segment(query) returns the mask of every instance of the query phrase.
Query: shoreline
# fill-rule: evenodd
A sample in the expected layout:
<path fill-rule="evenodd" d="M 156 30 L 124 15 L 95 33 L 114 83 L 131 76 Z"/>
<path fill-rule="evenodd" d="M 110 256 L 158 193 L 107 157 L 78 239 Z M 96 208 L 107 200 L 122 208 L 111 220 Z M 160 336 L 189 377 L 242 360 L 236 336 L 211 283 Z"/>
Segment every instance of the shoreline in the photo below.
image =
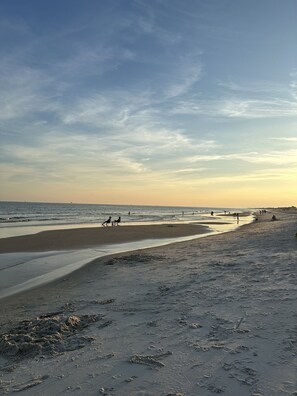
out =
<path fill-rule="evenodd" d="M 172 238 L 209 233 L 208 226 L 202 225 L 178 224 L 165 224 L 163 225 L 128 226 L 102 227 L 78 228 L 44 231 L 34 234 L 10 237 L 0 239 L 0 253 L 33 252 L 53 251 L 64 250 L 82 249 L 95 247 L 99 247 L 103 245 L 123 243 L 143 240 L 146 239 L 153 239 Z"/>
<path fill-rule="evenodd" d="M 15 299 L 21 299 L 23 295 L 39 293 L 42 288 L 53 287 L 61 282 L 67 281 L 73 277 L 78 277 L 98 262 L 128 255 L 139 254 L 144 254 L 149 251 L 157 249 L 166 249 L 171 246 L 180 245 L 197 241 L 201 238 L 210 238 L 231 233 L 237 233 L 240 228 L 247 228 L 253 226 L 255 220 L 238 225 L 232 229 L 225 231 L 217 231 L 211 230 L 205 221 L 200 227 L 190 224 L 178 224 L 178 230 L 174 229 L 171 234 L 175 237 L 169 237 L 167 232 L 176 226 L 171 224 L 136 226 L 125 226 L 136 232 L 129 233 L 123 238 L 123 233 L 118 236 L 119 243 L 116 245 L 113 241 L 104 245 L 102 241 L 90 246 L 84 244 L 85 240 L 80 240 L 80 244 L 78 250 L 73 250 L 73 254 L 91 250 L 95 247 L 96 256 L 85 261 L 83 265 L 80 265 L 75 269 L 65 273 L 66 278 L 61 275 L 43 283 L 34 285 L 6 296 L 0 297 L 0 301 L 5 304 L 8 301 Z M 72 237 L 65 245 L 65 240 L 60 239 L 61 235 L 70 233 L 71 236 L 81 236 L 81 231 L 86 231 L 85 238 L 91 232 L 93 236 L 107 229 L 103 227 L 96 229 L 92 228 L 88 229 L 83 228 L 42 231 L 36 234 L 17 236 L 4 238 L 0 238 L 0 257 L 8 255 L 27 253 L 31 254 L 48 254 L 53 255 L 65 252 L 67 254 L 68 250 L 65 250 L 65 246 L 72 246 L 73 241 Z M 116 252 L 105 250 L 104 248 L 110 246 L 132 245 L 145 240 L 151 241 L 160 241 L 164 240 L 164 243 L 154 245 L 142 246 L 135 248 L 129 248 L 122 251 Z M 55 242 L 60 241 L 61 250 L 46 250 L 43 243 L 48 235 L 55 235 Z M 143 235 L 147 236 L 152 234 L 150 231 L 157 231 L 155 228 L 159 230 L 154 235 L 153 239 L 143 239 Z M 212 222 L 211 224 L 223 225 L 227 224 L 231 227 L 231 223 Z M 125 227 L 124 225 L 119 227 L 107 227 L 111 230 Z M 146 232 L 138 233 L 139 228 Z M 100 254 L 102 246 L 104 254 Z M 1 309 L 0 311 L 0 327 L 1 325 Z M 29 245 L 25 246 L 27 241 L 29 241 Z M 30 250 L 35 245 L 35 250 Z M 103 239 L 106 243 L 105 234 Z M 47 246 L 52 245 L 49 241 Z M 18 242 L 17 246 L 14 242 Z"/>
<path fill-rule="evenodd" d="M 0 239 L 12 237 L 37 234 L 46 231 L 51 231 L 82 228 L 98 228 L 102 227 L 101 223 L 91 222 L 78 222 L 50 224 L 45 224 L 39 223 L 35 222 L 30 222 L 16 223 L 14 222 L 5 224 L 1 222 L 0 233 Z M 181 217 L 178 219 L 150 220 L 142 221 L 139 219 L 130 221 L 126 219 L 121 222 L 120 226 L 135 226 L 158 225 L 170 224 L 174 225 L 183 224 L 193 224 L 214 223 L 218 220 L 220 222 L 234 218 L 233 214 L 221 213 L 215 213 L 213 217 L 208 213 L 201 214 L 199 219 L 193 219 L 194 213 L 190 216 Z M 241 218 L 244 217 L 249 216 L 255 211 L 249 210 L 251 211 L 245 211 L 239 212 Z"/>
<path fill-rule="evenodd" d="M 253 221 L 253 214 L 242 213 L 240 221 L 236 222 L 234 216 L 228 215 L 221 216 L 229 216 L 229 221 L 221 220 L 198 221 L 189 223 L 131 224 L 117 226 L 97 227 L 85 227 L 59 228 L 41 231 L 37 233 L 19 235 L 0 238 L 0 253 L 32 252 L 53 251 L 76 249 L 83 249 L 105 245 L 139 241 L 147 239 L 152 239 L 175 238 L 187 236 L 206 234 L 210 233 L 214 230 L 221 232 L 227 232 L 235 227 L 240 226 Z"/>
<path fill-rule="evenodd" d="M 29 289 L 43 285 L 62 277 L 67 276 L 101 257 L 124 253 L 177 243 L 199 238 L 237 228 L 233 223 L 211 222 L 212 227 L 207 227 L 211 224 L 203 222 L 203 224 L 173 224 L 119 227 L 68 229 L 42 232 L 37 234 L 12 237 L 0 240 L 0 270 L 1 274 L 0 283 L 0 300 Z"/>
<path fill-rule="evenodd" d="M 294 342 L 297 338 L 295 304 L 297 296 L 296 277 L 296 227 L 297 213 L 289 215 L 276 211 L 277 222 L 270 221 L 272 213 L 234 231 L 165 246 L 102 257 L 64 278 L 4 299 L 0 309 L 0 333 L 10 334 L 12 346 L 24 325 L 32 340 L 36 334 L 27 329 L 31 322 L 33 330 L 38 322 L 41 333 L 37 334 L 41 353 L 34 349 L 34 342 L 25 345 L 22 354 L 14 353 L 15 349 L 7 349 L 0 343 L 2 377 L 0 387 L 4 394 L 19 390 L 29 396 L 34 391 L 45 396 L 67 392 L 86 395 L 147 396 L 176 394 L 208 396 L 213 393 L 272 396 L 294 395 L 296 388 L 296 350 Z M 61 323 L 68 318 L 67 330 L 61 324 L 59 343 L 46 335 L 46 326 Z"/>

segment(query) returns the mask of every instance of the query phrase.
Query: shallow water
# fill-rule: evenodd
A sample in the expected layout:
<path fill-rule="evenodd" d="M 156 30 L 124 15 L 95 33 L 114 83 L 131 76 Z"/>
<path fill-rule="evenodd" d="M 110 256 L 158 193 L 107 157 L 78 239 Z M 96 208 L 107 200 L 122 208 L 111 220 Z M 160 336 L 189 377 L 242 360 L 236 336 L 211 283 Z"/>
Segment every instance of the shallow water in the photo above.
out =
<path fill-rule="evenodd" d="M 234 230 L 241 225 L 246 224 L 252 221 L 252 216 L 248 216 L 241 219 L 239 223 L 233 218 L 228 219 L 229 224 L 212 224 L 208 233 L 176 238 L 143 240 L 143 241 L 101 246 L 96 248 L 66 251 L 19 253 L 10 253 L 0 254 L 0 299 L 17 293 L 49 282 L 64 276 L 80 268 L 94 260 L 101 257 L 113 254 L 166 245 L 173 243 L 191 240 L 211 235 Z"/>

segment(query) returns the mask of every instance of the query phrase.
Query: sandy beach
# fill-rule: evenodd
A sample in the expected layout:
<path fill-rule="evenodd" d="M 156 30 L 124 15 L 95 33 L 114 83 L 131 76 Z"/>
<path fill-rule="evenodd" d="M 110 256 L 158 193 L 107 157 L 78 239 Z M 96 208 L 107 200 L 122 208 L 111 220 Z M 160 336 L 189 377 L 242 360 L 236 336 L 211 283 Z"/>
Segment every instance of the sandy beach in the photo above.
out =
<path fill-rule="evenodd" d="M 0 365 L 1 369 L 0 394 L 44 395 L 48 396 L 65 394 L 82 395 L 151 396 L 207 396 L 217 394 L 232 396 L 284 396 L 297 394 L 296 372 L 297 368 L 297 316 L 296 309 L 297 211 L 270 210 L 268 214 L 258 216 L 258 220 L 235 231 L 151 249 L 140 250 L 101 258 L 55 282 L 0 300 Z M 8 239 L 0 247 L 2 253 L 7 252 L 65 247 L 65 243 L 82 247 L 90 246 L 90 235 L 78 242 L 77 237 L 69 230 L 68 238 L 60 236 L 54 241 L 45 233 L 39 234 L 40 239 Z M 176 231 L 174 227 L 166 227 L 165 234 Z M 117 232 L 109 228 L 99 232 Z M 277 221 L 271 221 L 272 214 L 276 215 Z"/>

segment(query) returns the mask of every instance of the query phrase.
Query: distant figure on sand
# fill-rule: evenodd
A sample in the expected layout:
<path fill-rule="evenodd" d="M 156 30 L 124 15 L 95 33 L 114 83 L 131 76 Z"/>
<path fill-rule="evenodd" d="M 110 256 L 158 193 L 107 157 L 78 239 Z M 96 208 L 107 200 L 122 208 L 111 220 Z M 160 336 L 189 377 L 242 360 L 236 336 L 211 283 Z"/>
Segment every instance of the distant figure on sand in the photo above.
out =
<path fill-rule="evenodd" d="M 274 221 L 276 220 L 276 216 L 274 215 L 273 215 L 271 220 Z"/>
<path fill-rule="evenodd" d="M 119 225 L 121 221 L 121 218 L 120 215 L 118 219 L 113 221 L 112 224 L 114 226 L 115 226 Z"/>
<path fill-rule="evenodd" d="M 109 218 L 102 223 L 102 226 L 106 226 L 111 223 L 111 216 L 109 216 Z"/>

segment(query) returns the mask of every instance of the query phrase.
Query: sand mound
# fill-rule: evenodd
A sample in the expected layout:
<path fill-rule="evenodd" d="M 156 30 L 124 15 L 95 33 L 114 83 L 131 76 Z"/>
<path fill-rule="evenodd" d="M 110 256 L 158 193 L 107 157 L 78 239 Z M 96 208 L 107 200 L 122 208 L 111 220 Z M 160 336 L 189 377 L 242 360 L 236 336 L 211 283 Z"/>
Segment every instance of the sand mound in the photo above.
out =
<path fill-rule="evenodd" d="M 53 355 L 80 348 L 91 342 L 93 338 L 79 335 L 80 331 L 95 322 L 102 319 L 102 315 L 89 315 L 75 316 L 77 315 L 67 316 L 54 313 L 37 317 L 31 320 L 27 320 L 20 322 L 17 326 L 6 333 L 0 335 L 0 354 L 9 357 L 23 358 L 28 357 L 33 357 L 40 354 L 47 355 Z"/>

